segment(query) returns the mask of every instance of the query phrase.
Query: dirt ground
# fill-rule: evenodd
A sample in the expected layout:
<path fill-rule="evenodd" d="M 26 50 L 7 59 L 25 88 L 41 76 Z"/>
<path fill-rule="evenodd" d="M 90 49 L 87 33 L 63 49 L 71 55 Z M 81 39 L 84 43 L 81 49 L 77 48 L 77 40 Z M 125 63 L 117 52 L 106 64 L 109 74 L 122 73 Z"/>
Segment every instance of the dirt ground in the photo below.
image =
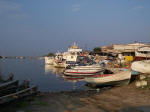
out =
<path fill-rule="evenodd" d="M 127 85 L 129 86 L 115 87 L 107 90 L 93 91 L 84 91 L 68 92 L 48 93 L 40 93 L 40 95 L 36 96 L 37 97 L 22 100 L 15 103 L 12 103 L 8 106 L 2 107 L 0 108 L 0 112 L 150 112 L 150 90 L 148 89 L 137 89 L 134 84 Z M 143 108 L 145 109 L 143 111 L 142 107 Z"/>

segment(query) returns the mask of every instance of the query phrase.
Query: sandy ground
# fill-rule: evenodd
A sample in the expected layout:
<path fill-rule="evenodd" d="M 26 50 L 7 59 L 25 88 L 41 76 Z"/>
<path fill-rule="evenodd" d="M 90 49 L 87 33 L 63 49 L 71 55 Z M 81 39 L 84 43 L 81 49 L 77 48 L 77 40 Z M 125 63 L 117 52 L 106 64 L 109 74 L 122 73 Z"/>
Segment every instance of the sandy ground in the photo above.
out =
<path fill-rule="evenodd" d="M 115 87 L 107 90 L 97 91 L 86 91 L 68 92 L 48 93 L 42 93 L 39 95 L 33 98 L 26 100 L 20 101 L 16 103 L 10 104 L 9 106 L 0 108 L 0 112 L 149 112 L 150 110 L 146 110 L 144 111 L 139 108 L 140 107 L 147 106 L 144 108 L 146 108 L 150 109 L 150 90 L 148 89 L 139 89 L 135 88 L 134 84 L 127 85 L 129 86 Z"/>

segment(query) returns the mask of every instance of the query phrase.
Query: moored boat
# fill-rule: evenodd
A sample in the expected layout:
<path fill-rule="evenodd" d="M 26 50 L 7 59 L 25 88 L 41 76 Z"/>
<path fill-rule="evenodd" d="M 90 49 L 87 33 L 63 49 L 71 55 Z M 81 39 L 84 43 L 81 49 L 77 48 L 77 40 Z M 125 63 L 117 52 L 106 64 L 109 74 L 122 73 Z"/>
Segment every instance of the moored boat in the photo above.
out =
<path fill-rule="evenodd" d="M 105 74 L 95 75 L 94 76 L 89 78 L 85 78 L 85 81 L 95 86 L 99 86 L 112 85 L 120 85 L 122 81 L 123 82 L 127 82 L 124 84 L 128 84 L 130 80 L 131 76 L 131 70 L 127 70 L 129 71 L 124 71 L 116 73 L 109 74 Z"/>
<path fill-rule="evenodd" d="M 64 61 L 54 61 L 53 65 L 55 66 L 53 67 L 60 68 L 66 68 L 67 66 L 66 62 Z"/>
<path fill-rule="evenodd" d="M 54 59 L 54 57 L 45 57 L 45 64 L 52 65 L 53 65 Z"/>
<path fill-rule="evenodd" d="M 70 67 L 73 69 L 79 69 L 77 70 L 83 69 L 81 70 L 86 69 L 93 70 L 94 68 L 94 70 L 98 69 L 98 70 L 102 68 L 100 64 L 95 64 L 91 65 L 81 66 Z"/>
<path fill-rule="evenodd" d="M 90 75 L 94 75 L 94 74 L 102 71 L 104 69 L 100 68 L 98 69 L 66 69 L 64 72 L 65 75 L 80 76 L 83 75 L 87 76 Z"/>

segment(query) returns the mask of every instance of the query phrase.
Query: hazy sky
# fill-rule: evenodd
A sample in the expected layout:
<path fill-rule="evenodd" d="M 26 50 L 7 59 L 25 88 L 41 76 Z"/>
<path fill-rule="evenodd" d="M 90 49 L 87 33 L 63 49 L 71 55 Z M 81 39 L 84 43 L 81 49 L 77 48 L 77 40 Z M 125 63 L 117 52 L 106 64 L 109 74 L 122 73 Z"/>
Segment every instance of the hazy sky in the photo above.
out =
<path fill-rule="evenodd" d="M 11 56 L 21 55 L 26 56 L 36 56 L 46 54 L 49 52 L 63 51 L 67 49 L 68 45 L 72 44 L 74 41 L 78 43 L 80 47 L 85 47 L 85 44 L 89 50 L 96 46 L 108 45 L 114 43 L 130 43 L 135 41 L 146 42 L 150 42 L 150 0 L 0 0 L 0 55 Z"/>

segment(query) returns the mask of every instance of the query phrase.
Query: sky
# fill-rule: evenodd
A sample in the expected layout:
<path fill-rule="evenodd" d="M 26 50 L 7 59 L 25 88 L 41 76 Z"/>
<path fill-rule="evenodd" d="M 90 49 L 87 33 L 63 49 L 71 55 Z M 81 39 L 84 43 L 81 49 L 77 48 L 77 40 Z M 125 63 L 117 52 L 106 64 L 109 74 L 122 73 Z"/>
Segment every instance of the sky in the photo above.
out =
<path fill-rule="evenodd" d="M 131 43 L 136 41 L 141 42 L 150 42 L 150 0 L 0 0 L 0 55 L 5 56 L 39 56 L 47 54 L 50 52 L 54 53 L 58 51 L 62 52 L 67 50 L 68 46 L 72 44 L 73 42 L 77 42 L 80 47 L 85 49 L 91 50 L 95 47 L 119 43 Z"/>

